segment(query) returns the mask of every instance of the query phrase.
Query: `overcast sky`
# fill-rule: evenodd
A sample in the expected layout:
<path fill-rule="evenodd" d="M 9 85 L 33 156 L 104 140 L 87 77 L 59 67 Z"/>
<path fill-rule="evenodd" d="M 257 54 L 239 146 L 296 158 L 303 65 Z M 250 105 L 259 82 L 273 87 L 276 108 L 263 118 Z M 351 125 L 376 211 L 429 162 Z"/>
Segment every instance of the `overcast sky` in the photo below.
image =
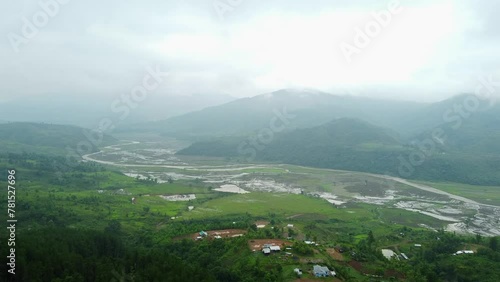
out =
<path fill-rule="evenodd" d="M 356 29 L 364 30 L 374 24 L 373 12 L 387 11 L 390 1 L 278 0 L 196 0 L 95 1 L 64 0 L 67 4 L 60 4 L 45 26 L 37 26 L 36 20 L 43 22 L 43 9 L 38 4 L 57 0 L 3 0 L 0 11 L 0 101 L 28 95 L 60 94 L 71 95 L 103 95 L 116 96 L 142 82 L 147 66 L 158 66 L 171 74 L 159 91 L 165 95 L 224 94 L 240 97 L 251 96 L 283 88 L 302 87 L 314 88 L 332 93 L 426 101 L 437 101 L 453 95 L 472 91 L 477 84 L 477 74 L 493 75 L 499 81 L 500 51 L 500 18 L 497 14 L 500 9 L 500 1 L 401 1 L 399 12 L 391 14 L 391 19 L 362 49 L 355 46 Z M 21 40 L 26 22 L 23 18 L 34 24 L 38 30 L 32 38 Z M 358 48 L 348 61 L 341 48 L 342 44 Z"/>

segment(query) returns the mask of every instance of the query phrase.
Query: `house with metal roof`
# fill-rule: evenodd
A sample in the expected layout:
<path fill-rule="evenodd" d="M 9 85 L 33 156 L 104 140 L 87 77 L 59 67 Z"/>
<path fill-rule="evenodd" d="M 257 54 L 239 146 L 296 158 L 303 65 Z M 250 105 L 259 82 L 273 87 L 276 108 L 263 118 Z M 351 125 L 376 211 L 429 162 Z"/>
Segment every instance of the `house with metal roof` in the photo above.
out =
<path fill-rule="evenodd" d="M 314 265 L 313 268 L 313 274 L 317 277 L 326 277 L 330 276 L 330 270 L 325 266 Z"/>

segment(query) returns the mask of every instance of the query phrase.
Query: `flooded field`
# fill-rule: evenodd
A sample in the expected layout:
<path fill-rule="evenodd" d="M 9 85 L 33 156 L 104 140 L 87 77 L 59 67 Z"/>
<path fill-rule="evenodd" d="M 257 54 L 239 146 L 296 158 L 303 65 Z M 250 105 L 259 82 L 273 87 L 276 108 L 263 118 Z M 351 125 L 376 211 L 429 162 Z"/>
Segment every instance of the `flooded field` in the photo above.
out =
<path fill-rule="evenodd" d="M 448 193 L 428 185 L 418 184 L 405 179 L 382 175 L 301 167 L 288 165 L 268 164 L 240 164 L 221 159 L 209 159 L 177 156 L 174 152 L 183 147 L 178 143 L 151 143 L 129 142 L 108 147 L 99 152 L 84 156 L 85 160 L 97 162 L 108 165 L 118 166 L 125 175 L 140 179 L 155 179 L 160 183 L 175 180 L 196 180 L 212 187 L 214 191 L 242 194 L 255 192 L 264 193 L 280 193 L 303 194 L 321 198 L 337 207 L 352 203 L 359 203 L 396 208 L 429 216 L 438 222 L 445 230 L 461 233 L 475 233 L 487 236 L 500 235 L 500 207 L 475 201 L 465 197 Z M 160 196 L 169 201 L 186 201 L 197 198 L 193 195 L 182 195 Z"/>

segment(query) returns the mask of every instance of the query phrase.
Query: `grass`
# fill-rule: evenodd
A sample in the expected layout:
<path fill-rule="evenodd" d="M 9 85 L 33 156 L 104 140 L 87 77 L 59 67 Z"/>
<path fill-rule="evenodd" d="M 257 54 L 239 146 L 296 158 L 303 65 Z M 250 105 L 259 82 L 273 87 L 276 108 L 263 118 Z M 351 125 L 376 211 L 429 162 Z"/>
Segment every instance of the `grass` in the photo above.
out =
<path fill-rule="evenodd" d="M 442 227 L 444 223 L 425 215 L 394 208 L 353 202 L 346 204 L 344 208 L 338 208 L 323 199 L 311 196 L 283 193 L 254 192 L 247 194 L 220 193 L 207 188 L 208 184 L 198 181 L 178 181 L 160 184 L 137 180 L 115 171 L 85 172 L 67 173 L 71 184 L 63 185 L 51 182 L 50 175 L 36 175 L 29 169 L 19 168 L 20 180 L 18 187 L 19 210 L 23 226 L 18 230 L 61 224 L 73 228 L 100 230 L 106 229 L 111 220 L 117 220 L 121 225 L 121 230 L 126 234 L 134 234 L 129 240 L 150 240 L 151 244 L 170 240 L 176 236 L 181 236 L 194 232 L 193 227 L 197 230 L 218 229 L 213 222 L 220 219 L 229 222 L 229 228 L 234 228 L 231 223 L 242 218 L 243 229 L 248 228 L 251 223 L 258 219 L 270 221 L 274 219 L 280 237 L 287 232 L 286 224 L 294 224 L 295 240 L 311 239 L 321 244 L 315 250 L 322 250 L 323 246 L 339 246 L 354 247 L 366 238 L 371 230 L 380 246 L 400 246 L 410 248 L 413 242 L 420 242 L 417 232 L 430 232 L 419 225 L 424 224 L 437 228 Z M 372 184 L 380 184 L 373 179 L 357 173 L 333 172 L 302 175 L 291 175 L 280 167 L 275 169 L 261 168 L 245 170 L 250 173 L 269 175 L 279 177 L 279 182 L 292 183 L 296 180 L 304 179 L 311 186 L 339 189 L 346 185 L 364 184 L 366 179 Z M 285 275 L 289 280 L 296 279 L 292 269 L 299 266 L 304 271 L 311 270 L 311 265 L 277 255 L 264 257 L 259 253 L 249 255 L 258 257 L 261 263 L 283 266 Z M 169 202 L 157 196 L 170 194 L 196 194 L 197 199 L 187 202 Z M 343 264 L 331 261 L 328 254 L 317 252 L 310 256 L 298 256 L 307 259 L 318 259 L 335 267 Z M 358 282 L 370 279 L 353 270 L 351 272 Z M 267 238 L 266 231 L 272 232 L 271 225 L 260 231 L 260 237 Z M 332 178 L 340 179 L 346 183 L 340 184 L 333 185 Z M 404 230 L 405 236 L 401 235 L 404 226 L 413 227 L 413 231 Z M 365 264 L 366 269 L 377 268 L 377 264 Z M 122 195 L 115 193 L 121 189 L 130 194 Z M 187 206 L 195 206 L 194 211 L 188 211 Z M 134 205 L 131 200 L 132 197 L 137 198 Z M 304 273 L 304 277 L 311 278 L 310 274 Z M 30 203 L 30 207 L 26 210 L 26 203 Z M 178 217 L 173 221 L 170 217 Z M 100 194 L 97 190 L 104 190 Z"/>
<path fill-rule="evenodd" d="M 443 227 L 442 222 L 435 219 L 429 216 L 415 212 L 408 211 L 400 209 L 392 208 L 382 208 L 378 209 L 381 219 L 390 224 L 397 224 L 417 228 L 421 227 L 420 224 L 424 224 L 436 228 Z"/>
<path fill-rule="evenodd" d="M 322 199 L 307 196 L 291 194 L 250 193 L 234 195 L 218 198 L 205 202 L 189 213 L 184 213 L 184 218 L 206 218 L 234 214 L 239 214 L 248 213 L 252 216 L 259 217 L 267 217 L 271 214 L 284 218 L 296 215 L 301 215 L 287 221 L 294 222 L 298 222 L 300 227 L 300 222 L 313 222 L 334 220 L 339 227 L 353 226 L 354 228 L 361 227 L 364 229 L 376 228 L 387 229 L 387 225 L 409 226 L 421 229 L 420 224 L 425 224 L 436 228 L 444 226 L 442 222 L 422 214 L 398 209 L 382 207 L 377 207 L 367 204 L 359 204 L 346 208 L 337 208 L 333 205 Z"/>
<path fill-rule="evenodd" d="M 456 195 L 465 197 L 476 201 L 481 203 L 495 205 L 500 206 L 500 187 L 496 186 L 482 186 L 463 184 L 456 183 L 436 182 L 428 182 L 418 181 L 418 183 L 428 185 L 440 190 Z"/>
<path fill-rule="evenodd" d="M 20 194 L 27 201 L 37 201 L 37 197 L 45 199 L 52 194 L 56 197 L 54 205 L 67 207 L 84 219 L 75 226 L 95 225 L 102 227 L 110 220 L 119 220 L 131 229 L 159 224 L 175 216 L 181 216 L 185 219 L 206 219 L 245 214 L 268 219 L 272 214 L 283 219 L 300 213 L 301 216 L 288 221 L 292 222 L 328 222 L 335 219 L 336 227 L 325 226 L 327 232 L 331 227 L 340 233 L 344 227 L 357 234 L 364 233 L 370 229 L 381 231 L 393 225 L 421 228 L 421 223 L 438 229 L 443 226 L 443 222 L 422 214 L 388 207 L 357 203 L 349 203 L 346 208 L 338 208 L 322 199 L 304 195 L 281 193 L 253 192 L 249 194 L 233 194 L 211 191 L 206 184 L 200 181 L 178 181 L 160 184 L 138 180 L 125 176 L 116 170 L 90 173 L 69 173 L 72 180 L 70 185 L 61 186 L 49 184 L 49 176 L 29 176 L 37 180 L 30 183 L 23 181 L 20 187 L 24 192 L 29 192 L 29 196 Z M 313 188 L 325 191 L 334 191 L 336 195 L 353 194 L 343 190 L 345 185 L 365 184 L 365 179 L 370 184 L 385 185 L 382 180 L 361 173 L 337 171 L 290 166 L 279 166 L 270 168 L 264 167 L 243 169 L 247 173 L 268 175 L 281 183 L 295 184 L 308 190 Z M 466 197 L 491 203 L 500 202 L 500 195 L 496 195 L 500 188 L 441 183 L 425 183 L 450 192 L 461 193 Z M 196 194 L 197 199 L 189 202 L 170 202 L 157 196 L 173 194 Z M 95 197 L 99 203 L 95 206 L 93 204 L 77 203 L 66 198 L 76 196 L 79 200 Z M 410 190 L 414 189 L 394 182 L 391 189 Z M 31 172 L 20 168 L 18 172 L 20 177 Z M 129 195 L 119 195 L 114 192 L 122 188 Z M 230 172 L 220 171 L 221 174 L 238 174 L 243 171 Z M 187 212 L 187 205 L 196 207 L 192 212 Z M 136 204 L 131 203 L 131 197 L 136 197 Z M 101 195 L 96 190 L 105 190 Z M 296 173 L 286 173 L 287 169 Z"/>
<path fill-rule="evenodd" d="M 314 198 L 301 195 L 278 193 L 251 193 L 249 194 L 237 194 L 209 201 L 200 206 L 197 210 L 190 213 L 189 217 L 195 218 L 215 216 L 223 214 L 232 214 L 249 213 L 254 216 L 264 216 L 273 213 L 285 217 L 303 213 L 315 213 L 324 214 L 335 217 L 340 217 L 340 214 L 346 212 L 341 212 L 332 205 L 325 201 Z"/>

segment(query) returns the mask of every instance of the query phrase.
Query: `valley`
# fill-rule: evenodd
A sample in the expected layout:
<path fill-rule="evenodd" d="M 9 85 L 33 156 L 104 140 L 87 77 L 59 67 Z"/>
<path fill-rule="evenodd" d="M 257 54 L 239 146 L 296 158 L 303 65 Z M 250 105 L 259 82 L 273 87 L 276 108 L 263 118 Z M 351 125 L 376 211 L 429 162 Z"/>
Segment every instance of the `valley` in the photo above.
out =
<path fill-rule="evenodd" d="M 66 148 L 85 140 L 81 128 L 31 124 L 8 124 L 11 128 L 20 125 L 23 129 L 12 132 L 2 143 L 11 145 L 19 151 L 0 155 L 0 166 L 16 169 L 16 219 L 21 223 L 17 230 L 19 246 L 17 262 L 24 267 L 18 269 L 20 280 L 36 280 L 35 274 L 48 281 L 64 278 L 72 282 L 73 273 L 99 281 L 114 281 L 117 273 L 122 273 L 122 278 L 141 277 L 136 281 L 161 281 L 165 277 L 176 276 L 178 281 L 311 281 L 322 280 L 345 281 L 428 281 L 439 268 L 440 278 L 446 275 L 483 281 L 487 270 L 495 268 L 499 229 L 499 187 L 410 179 L 375 173 L 296 165 L 257 159 L 251 162 L 239 158 L 178 153 L 192 145 L 193 141 L 149 134 L 119 134 L 79 158 L 67 158 Z M 373 137 L 391 148 L 394 139 L 373 131 L 373 127 L 361 125 L 355 135 L 362 149 L 382 147 L 362 142 Z M 315 278 L 314 269 L 319 264 L 335 272 L 335 278 Z M 32 141 L 44 137 L 42 147 Z M 352 143 L 352 138 L 347 137 L 342 144 Z M 5 201 L 0 203 L 0 208 L 8 208 Z M 51 133 L 43 137 L 43 129 Z"/>
<path fill-rule="evenodd" d="M 235 194 L 196 206 L 193 212 L 179 212 L 177 216 L 195 218 L 234 213 L 238 211 L 266 209 L 255 202 L 260 202 L 259 198 L 267 193 L 271 197 L 287 197 L 287 195 L 305 195 L 311 198 L 318 198 L 330 204 L 331 209 L 344 209 L 357 204 L 368 205 L 375 209 L 380 208 L 411 212 L 417 214 L 411 223 L 404 219 L 391 219 L 388 223 L 404 223 L 433 230 L 442 229 L 463 234 L 479 234 L 485 236 L 500 236 L 500 206 L 493 204 L 489 198 L 473 200 L 459 194 L 453 194 L 433 187 L 434 183 L 423 184 L 391 176 L 365 173 L 304 167 L 291 165 L 262 163 L 258 164 L 241 164 L 218 158 L 211 159 L 181 156 L 174 154 L 184 145 L 175 139 L 167 142 L 125 142 L 103 148 L 101 151 L 83 156 L 86 160 L 117 167 L 126 175 L 140 179 L 154 179 L 159 183 L 168 183 L 169 181 L 188 180 L 204 183 L 215 190 L 232 185 L 235 189 L 222 190 Z M 469 189 L 492 189 L 499 192 L 500 187 L 487 187 L 473 186 Z M 250 194 L 237 195 L 243 192 Z M 286 213 L 282 216 L 291 216 Z"/>

